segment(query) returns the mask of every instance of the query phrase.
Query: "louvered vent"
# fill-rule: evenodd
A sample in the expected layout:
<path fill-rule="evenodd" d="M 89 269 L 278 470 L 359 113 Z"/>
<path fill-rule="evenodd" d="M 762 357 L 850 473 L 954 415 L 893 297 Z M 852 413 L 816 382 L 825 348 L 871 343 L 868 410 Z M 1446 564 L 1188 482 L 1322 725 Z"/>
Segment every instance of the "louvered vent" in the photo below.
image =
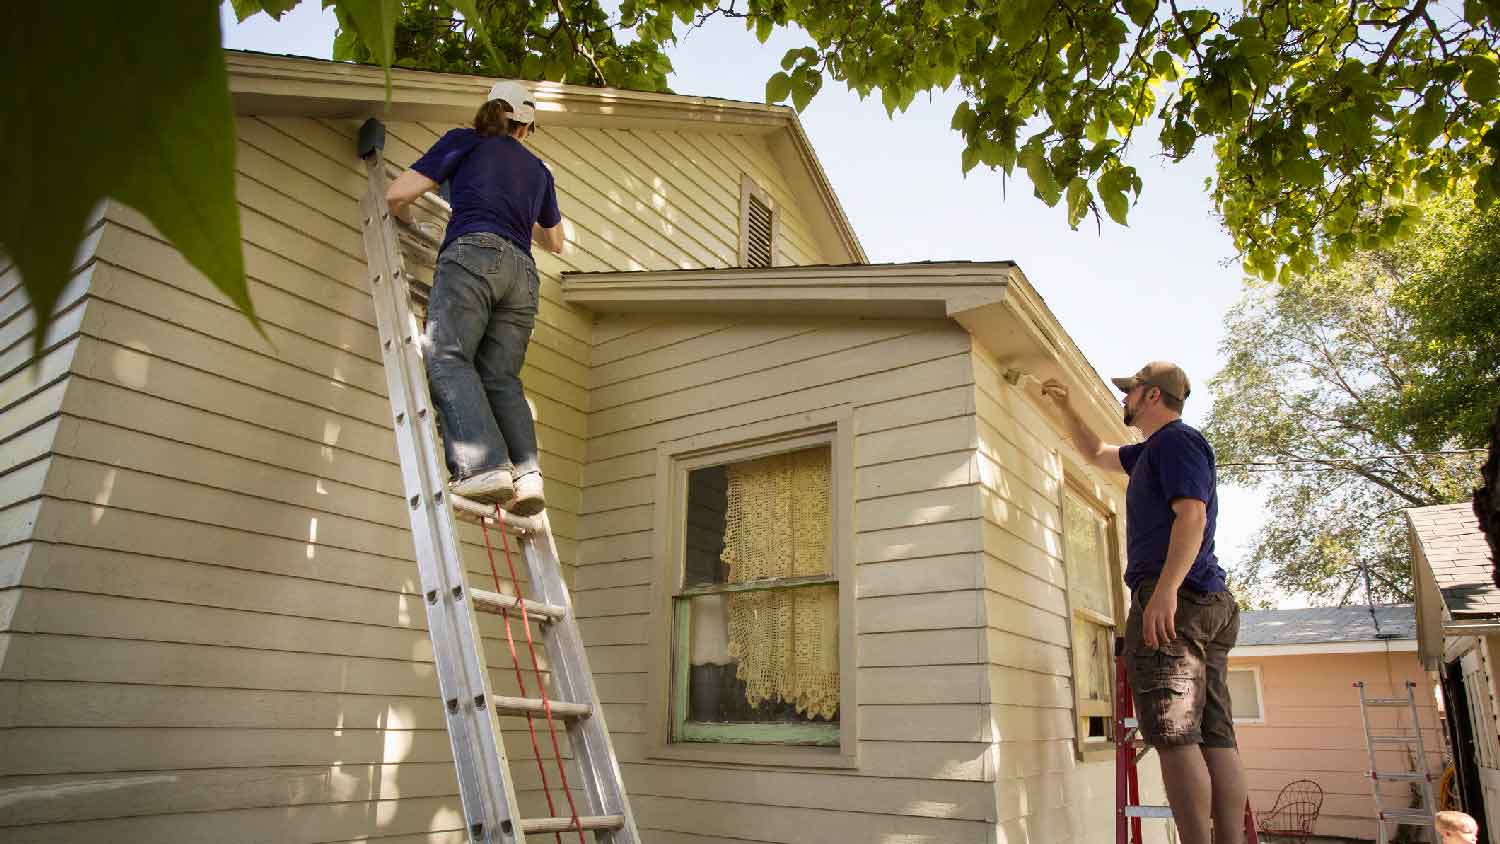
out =
<path fill-rule="evenodd" d="M 748 197 L 745 222 L 746 232 L 745 266 L 755 268 L 765 268 L 773 266 L 773 212 L 770 206 L 753 194 Z"/>

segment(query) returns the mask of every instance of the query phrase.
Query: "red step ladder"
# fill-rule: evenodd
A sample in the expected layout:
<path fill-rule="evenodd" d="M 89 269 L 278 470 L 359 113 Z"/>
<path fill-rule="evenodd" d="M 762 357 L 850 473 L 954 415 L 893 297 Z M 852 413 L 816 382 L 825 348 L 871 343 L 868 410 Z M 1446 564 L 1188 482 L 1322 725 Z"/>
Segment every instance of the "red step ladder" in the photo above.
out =
<path fill-rule="evenodd" d="M 1140 804 L 1138 762 L 1152 749 L 1143 742 L 1139 733 L 1139 723 L 1135 716 L 1133 696 L 1127 677 L 1123 657 L 1123 639 L 1117 638 L 1115 642 L 1115 710 L 1116 776 L 1116 844 L 1142 844 L 1142 819 L 1149 818 L 1170 820 L 1173 816 L 1170 807 Z M 1245 811 L 1245 844 L 1259 844 L 1259 838 L 1251 805 L 1247 799 Z"/>

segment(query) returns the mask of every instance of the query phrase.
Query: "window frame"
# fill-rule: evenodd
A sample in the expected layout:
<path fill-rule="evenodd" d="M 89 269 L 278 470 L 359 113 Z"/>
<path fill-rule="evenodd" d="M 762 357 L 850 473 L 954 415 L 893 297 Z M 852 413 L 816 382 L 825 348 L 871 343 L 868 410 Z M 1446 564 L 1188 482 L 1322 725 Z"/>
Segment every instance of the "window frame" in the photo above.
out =
<path fill-rule="evenodd" d="M 771 215 L 769 252 L 771 268 L 777 266 L 777 249 L 780 239 L 781 210 L 769 193 L 763 188 L 748 174 L 742 172 L 738 224 L 738 249 L 737 262 L 739 267 L 749 267 L 749 210 L 752 197 L 769 209 Z"/>
<path fill-rule="evenodd" d="M 1089 762 L 1113 759 L 1116 751 L 1114 713 L 1117 705 L 1113 650 L 1111 646 L 1110 710 L 1107 716 L 1105 740 L 1090 739 L 1085 728 L 1085 718 L 1098 716 L 1084 714 L 1083 688 L 1079 681 L 1079 643 L 1075 634 L 1075 621 L 1080 620 L 1109 629 L 1112 646 L 1122 633 L 1122 620 L 1125 616 L 1122 555 L 1123 543 L 1119 534 L 1121 523 L 1117 506 L 1082 470 L 1066 464 L 1059 495 L 1059 526 L 1066 597 L 1069 650 L 1070 683 L 1073 693 L 1072 707 L 1075 753 L 1080 762 Z M 1067 559 L 1067 496 L 1071 493 L 1105 519 L 1107 579 L 1114 618 L 1106 617 L 1093 608 L 1081 605 Z"/>
<path fill-rule="evenodd" d="M 1247 671 L 1253 673 L 1257 705 L 1258 716 L 1254 718 L 1242 718 L 1234 716 L 1231 708 L 1231 720 L 1234 725 L 1263 725 L 1267 723 L 1265 702 L 1263 688 L 1261 666 L 1257 665 L 1230 665 L 1226 670 L 1225 683 L 1228 687 L 1228 674 L 1237 671 Z"/>
<path fill-rule="evenodd" d="M 648 710 L 651 757 L 772 766 L 823 767 L 856 767 L 857 761 L 855 590 L 853 555 L 853 437 L 851 408 L 844 406 L 797 415 L 793 420 L 775 420 L 658 444 L 653 548 L 655 563 L 650 633 Z M 828 732 L 831 725 L 769 724 L 764 727 L 694 727 L 685 719 L 687 682 L 676 668 L 689 649 L 690 613 L 685 598 L 705 590 L 685 586 L 685 529 L 689 471 L 820 446 L 829 447 L 832 575 L 814 580 L 839 583 L 839 620 L 840 717 L 835 738 L 824 736 L 828 744 L 806 744 L 809 735 Z M 760 735 L 741 735 L 748 729 Z"/>

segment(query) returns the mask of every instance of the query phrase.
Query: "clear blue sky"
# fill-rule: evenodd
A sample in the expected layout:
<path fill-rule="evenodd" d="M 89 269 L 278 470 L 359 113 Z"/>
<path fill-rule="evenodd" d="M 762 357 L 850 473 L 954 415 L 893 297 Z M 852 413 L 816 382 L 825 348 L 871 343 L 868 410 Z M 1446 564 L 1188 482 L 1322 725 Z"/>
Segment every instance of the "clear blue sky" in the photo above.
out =
<path fill-rule="evenodd" d="M 1182 366 L 1196 385 L 1185 416 L 1190 425 L 1201 421 L 1213 403 L 1206 382 L 1219 368 L 1223 312 L 1241 295 L 1242 279 L 1229 238 L 1219 224 L 1203 184 L 1212 171 L 1212 160 L 1201 151 L 1182 164 L 1171 165 L 1159 158 L 1153 130 L 1139 132 L 1132 162 L 1147 184 L 1126 229 L 1106 221 L 1100 233 L 1091 220 L 1070 231 L 1061 208 L 1049 208 L 1035 198 L 1021 171 L 1005 185 L 1000 173 L 977 169 L 964 178 L 959 164 L 963 141 L 948 125 L 960 98 L 953 92 L 919 100 L 906 112 L 888 120 L 878 95 L 864 101 L 835 81 L 829 80 L 800 118 L 871 261 L 1015 260 L 1096 368 L 1105 376 L 1131 374 L 1148 359 L 1172 359 Z M 717 19 L 686 37 L 670 54 L 675 68 L 669 84 L 679 93 L 753 101 L 764 100 L 764 81 L 777 70 L 786 50 L 808 44 L 801 32 L 778 31 L 762 46 L 740 21 Z M 328 58 L 337 21 L 318 3 L 304 2 L 277 23 L 262 13 L 238 25 L 224 4 L 225 47 Z M 1262 497 L 1251 490 L 1221 489 L 1218 553 L 1226 566 L 1242 558 L 1245 544 L 1262 523 Z"/>

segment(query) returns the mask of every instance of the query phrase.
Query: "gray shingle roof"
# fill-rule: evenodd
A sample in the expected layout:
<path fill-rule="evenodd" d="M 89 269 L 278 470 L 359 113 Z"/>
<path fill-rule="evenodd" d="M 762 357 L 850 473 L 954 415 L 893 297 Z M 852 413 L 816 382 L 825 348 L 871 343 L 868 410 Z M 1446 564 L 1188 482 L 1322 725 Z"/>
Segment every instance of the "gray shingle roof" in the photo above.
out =
<path fill-rule="evenodd" d="M 1331 607 L 1244 612 L 1241 616 L 1238 646 L 1265 645 L 1296 645 L 1374 641 L 1386 638 L 1377 636 L 1375 621 L 1368 606 Z M 1416 639 L 1415 609 L 1412 604 L 1375 606 L 1374 612 L 1379 621 L 1379 633 L 1398 634 L 1394 639 Z"/>
<path fill-rule="evenodd" d="M 1409 528 L 1427 561 L 1448 610 L 1455 619 L 1500 614 L 1500 591 L 1492 581 L 1489 551 L 1469 502 L 1412 509 L 1407 510 Z"/>

